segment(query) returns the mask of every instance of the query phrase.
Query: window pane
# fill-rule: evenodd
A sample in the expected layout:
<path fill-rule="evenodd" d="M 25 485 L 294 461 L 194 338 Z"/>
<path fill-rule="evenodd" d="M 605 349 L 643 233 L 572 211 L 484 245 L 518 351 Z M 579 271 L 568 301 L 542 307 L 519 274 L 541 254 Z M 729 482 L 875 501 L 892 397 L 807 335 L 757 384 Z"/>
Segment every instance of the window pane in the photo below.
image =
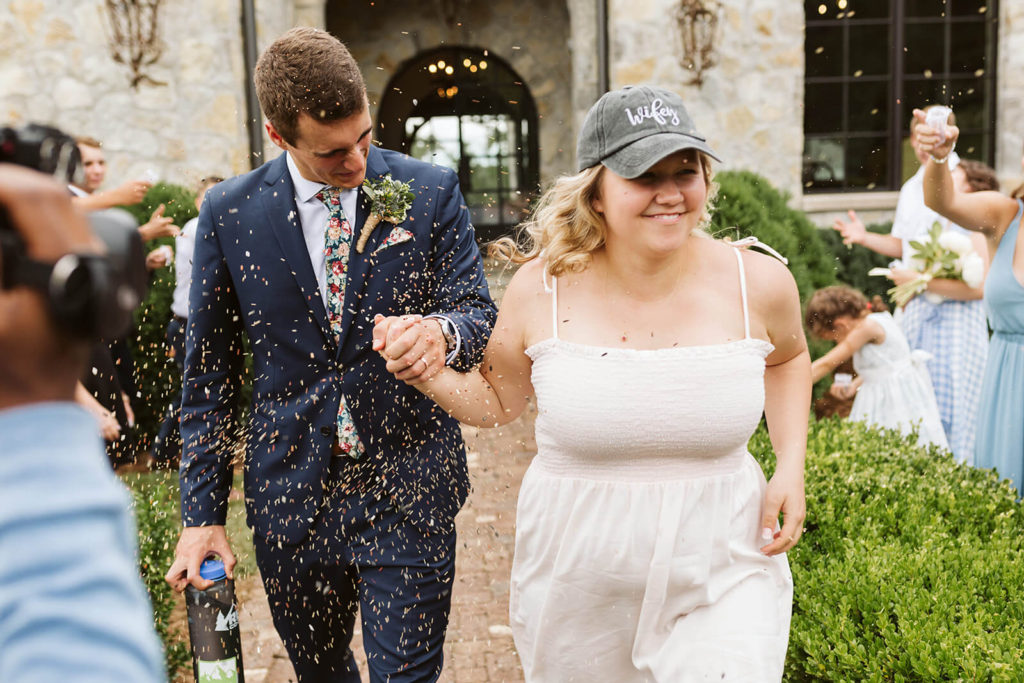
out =
<path fill-rule="evenodd" d="M 841 187 L 845 177 L 844 168 L 844 153 L 843 142 L 842 138 L 813 138 L 805 140 L 805 151 L 803 167 L 803 175 L 805 187 L 822 188 L 836 188 Z"/>
<path fill-rule="evenodd" d="M 805 0 L 805 16 L 808 20 L 812 20 L 825 17 L 828 7 L 825 0 Z"/>
<path fill-rule="evenodd" d="M 849 99 L 850 105 L 848 117 L 848 130 L 858 132 L 876 131 L 884 133 L 888 130 L 888 106 L 889 86 L 887 82 L 854 82 L 849 85 Z"/>
<path fill-rule="evenodd" d="M 928 17 L 937 18 L 942 16 L 946 9 L 947 5 L 947 0 L 905 0 L 905 8 L 904 12 L 906 17 Z"/>
<path fill-rule="evenodd" d="M 974 73 L 985 69 L 986 47 L 986 27 L 984 23 L 978 22 L 960 22 L 953 25 L 950 50 L 950 73 Z"/>
<path fill-rule="evenodd" d="M 849 30 L 849 49 L 850 75 L 857 76 L 859 71 L 865 75 L 880 75 L 889 73 L 889 27 L 885 25 L 850 25 Z"/>
<path fill-rule="evenodd" d="M 952 16 L 978 16 L 994 10 L 993 3 L 989 0 L 950 0 Z"/>
<path fill-rule="evenodd" d="M 805 89 L 805 134 L 842 132 L 842 125 L 843 91 L 842 84 L 836 83 L 822 84 L 806 84 Z"/>
<path fill-rule="evenodd" d="M 848 0 L 847 11 L 847 15 L 855 17 L 859 19 L 878 18 L 888 18 L 890 15 L 890 4 L 888 0 Z"/>
<path fill-rule="evenodd" d="M 458 117 L 452 116 L 437 116 L 431 118 L 424 123 L 422 118 L 416 117 L 410 117 L 406 123 L 408 133 L 415 132 L 410 151 L 410 155 L 416 158 L 448 167 L 454 169 L 458 169 L 459 150 Z"/>
<path fill-rule="evenodd" d="M 921 75 L 929 72 L 940 75 L 944 71 L 945 39 L 945 27 L 939 23 L 912 23 L 908 22 L 905 26 L 905 32 L 904 73 L 910 75 Z"/>
<path fill-rule="evenodd" d="M 983 156 L 986 148 L 984 144 L 984 137 L 982 133 L 962 134 L 957 141 L 956 146 L 956 151 L 962 158 L 976 159 L 988 162 Z"/>
<path fill-rule="evenodd" d="M 904 118 L 909 122 L 913 108 L 921 108 L 930 104 L 948 104 L 949 100 L 945 81 L 937 79 L 908 79 L 904 83 L 904 91 L 902 101 Z"/>
<path fill-rule="evenodd" d="M 861 187 L 869 190 L 888 186 L 888 166 L 886 158 L 886 137 L 874 137 L 872 138 L 855 138 L 847 141 L 847 155 L 845 161 L 847 185 Z"/>
<path fill-rule="evenodd" d="M 843 40 L 841 27 L 824 27 L 814 29 L 808 36 L 805 42 L 806 64 L 806 77 L 837 76 L 842 75 L 843 65 Z"/>
<path fill-rule="evenodd" d="M 987 99 L 985 95 L 989 88 L 989 82 L 975 79 L 968 81 L 961 81 L 960 85 L 963 89 L 950 100 L 957 118 L 957 125 L 964 129 L 978 129 L 986 127 L 990 118 Z"/>

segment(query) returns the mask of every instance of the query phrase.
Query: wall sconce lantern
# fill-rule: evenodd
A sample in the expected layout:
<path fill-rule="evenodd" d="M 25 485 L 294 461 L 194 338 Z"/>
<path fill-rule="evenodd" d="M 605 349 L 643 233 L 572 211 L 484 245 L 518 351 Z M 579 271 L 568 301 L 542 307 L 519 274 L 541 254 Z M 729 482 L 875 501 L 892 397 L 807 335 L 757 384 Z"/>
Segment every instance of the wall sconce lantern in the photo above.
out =
<path fill-rule="evenodd" d="M 142 81 L 155 85 L 167 85 L 157 81 L 145 73 L 147 67 L 155 63 L 162 54 L 163 45 L 158 36 L 158 11 L 161 0 L 105 0 L 108 28 L 108 42 L 113 60 L 126 65 L 131 69 L 131 86 L 136 89 Z"/>
<path fill-rule="evenodd" d="M 703 82 L 704 72 L 717 63 L 718 57 L 715 50 L 718 39 L 718 30 L 720 6 L 717 0 L 681 0 L 675 14 L 680 30 L 682 41 L 681 65 L 693 73 L 689 84 L 700 86 Z"/>

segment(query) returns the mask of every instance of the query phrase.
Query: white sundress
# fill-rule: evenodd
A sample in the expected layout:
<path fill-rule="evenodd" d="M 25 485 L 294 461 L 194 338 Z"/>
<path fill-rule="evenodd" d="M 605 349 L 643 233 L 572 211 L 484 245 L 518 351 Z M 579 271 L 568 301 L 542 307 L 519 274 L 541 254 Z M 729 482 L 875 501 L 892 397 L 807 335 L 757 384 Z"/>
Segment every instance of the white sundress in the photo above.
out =
<path fill-rule="evenodd" d="M 854 353 L 853 362 L 855 370 L 864 379 L 852 406 L 849 419 L 898 430 L 907 435 L 916 427 L 920 446 L 932 443 L 948 450 L 948 444 L 926 364 L 929 354 L 922 351 L 911 351 L 905 336 L 889 312 L 869 314 L 868 318 L 879 324 L 885 333 L 885 339 L 881 344 L 867 343 Z"/>
<path fill-rule="evenodd" d="M 750 335 L 742 260 L 737 252 L 746 338 L 721 344 L 646 350 L 596 347 L 563 341 L 557 337 L 557 281 L 552 286 L 553 336 L 528 348 L 538 406 L 536 429 L 538 452 L 524 477 L 518 501 L 516 543 L 511 579 L 510 622 L 527 681 L 548 683 L 597 682 L 780 681 L 783 671 L 792 606 L 792 579 L 785 555 L 766 557 L 760 551 L 765 477 L 746 448 L 763 412 L 765 359 L 773 346 Z"/>

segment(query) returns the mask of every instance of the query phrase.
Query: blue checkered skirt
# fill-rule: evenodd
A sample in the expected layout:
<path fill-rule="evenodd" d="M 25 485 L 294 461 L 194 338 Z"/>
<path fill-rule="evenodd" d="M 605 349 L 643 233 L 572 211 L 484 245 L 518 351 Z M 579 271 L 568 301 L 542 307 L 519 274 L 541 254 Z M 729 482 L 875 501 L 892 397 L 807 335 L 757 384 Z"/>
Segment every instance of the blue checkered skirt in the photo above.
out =
<path fill-rule="evenodd" d="M 936 305 L 923 296 L 918 296 L 909 302 L 897 318 L 912 350 L 923 349 L 934 357 L 927 365 L 936 397 L 942 424 L 952 451 L 958 461 L 973 465 L 976 423 L 988 348 L 988 329 L 984 305 L 981 300 L 969 301 L 946 300 Z"/>

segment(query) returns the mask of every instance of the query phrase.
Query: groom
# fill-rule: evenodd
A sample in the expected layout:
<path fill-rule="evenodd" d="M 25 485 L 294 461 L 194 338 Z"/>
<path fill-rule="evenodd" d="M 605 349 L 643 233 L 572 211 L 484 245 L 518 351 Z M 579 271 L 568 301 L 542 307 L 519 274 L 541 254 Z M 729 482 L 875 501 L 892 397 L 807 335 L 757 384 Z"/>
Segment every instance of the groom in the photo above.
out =
<path fill-rule="evenodd" d="M 180 470 L 183 529 L 167 580 L 179 590 L 210 585 L 197 574 L 202 559 L 218 553 L 230 569 L 235 563 L 224 529 L 236 445 L 227 426 L 238 399 L 244 332 L 252 355 L 252 401 L 246 445 L 244 490 L 248 522 L 275 623 L 301 681 L 360 681 L 350 647 L 358 605 L 371 681 L 435 681 L 440 672 L 454 573 L 455 540 L 454 519 L 470 488 L 459 425 L 419 392 L 392 376 L 371 346 L 375 315 L 398 321 L 409 350 L 396 360 L 406 367 L 399 379 L 430 377 L 447 364 L 463 371 L 479 362 L 495 318 L 469 216 L 454 173 L 372 145 L 367 95 L 359 68 L 343 44 L 320 29 L 296 28 L 279 37 L 259 58 L 254 78 L 270 139 L 286 153 L 248 174 L 224 182 L 208 192 L 199 216 L 190 293 L 181 424 L 184 447 Z M 371 212 L 363 178 L 379 191 L 402 181 L 412 190 L 404 220 L 380 221 L 361 251 L 355 245 Z"/>

